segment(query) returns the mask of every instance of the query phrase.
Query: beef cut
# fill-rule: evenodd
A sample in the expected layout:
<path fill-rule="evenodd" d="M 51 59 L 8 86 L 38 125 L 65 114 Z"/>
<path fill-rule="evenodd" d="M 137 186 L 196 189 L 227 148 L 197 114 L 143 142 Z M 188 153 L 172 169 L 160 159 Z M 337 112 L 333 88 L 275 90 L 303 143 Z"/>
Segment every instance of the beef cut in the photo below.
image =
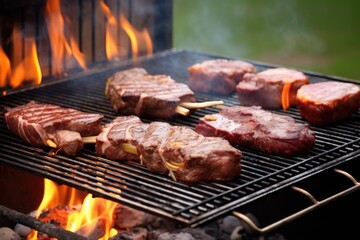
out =
<path fill-rule="evenodd" d="M 173 126 L 170 130 L 168 136 L 158 149 L 158 151 L 166 166 L 171 170 L 175 178 L 181 181 L 189 183 L 197 182 L 220 181 L 233 179 L 239 175 L 241 170 L 240 161 L 242 155 L 241 151 L 231 146 L 227 140 L 217 137 L 204 137 L 188 127 L 180 126 Z"/>
<path fill-rule="evenodd" d="M 144 116 L 162 119 L 171 119 L 177 114 L 176 110 L 180 102 L 194 102 L 196 101 L 194 92 L 186 85 L 181 83 L 178 83 L 168 75 L 149 75 L 144 68 L 135 68 L 115 73 L 109 80 L 106 87 L 106 95 L 109 99 L 115 111 L 124 115 L 129 115 Z"/>
<path fill-rule="evenodd" d="M 297 91 L 300 87 L 309 83 L 308 77 L 300 71 L 284 68 L 275 68 L 262 71 L 263 72 L 245 74 L 243 80 L 236 87 L 236 92 L 241 106 L 260 106 L 266 109 L 278 109 L 282 107 L 286 110 L 289 106 L 293 106 L 297 105 L 296 96 Z"/>
<path fill-rule="evenodd" d="M 169 173 L 169 169 L 165 164 L 162 158 L 161 153 L 159 150 L 167 138 L 171 130 L 171 125 L 167 123 L 163 122 L 152 122 L 147 129 L 146 133 L 144 135 L 143 141 L 140 142 L 139 147 L 139 151 L 141 154 L 141 159 L 142 161 L 149 171 L 158 173 L 165 174 Z"/>
<path fill-rule="evenodd" d="M 32 145 L 37 146 L 48 146 L 48 140 L 53 141 L 56 145 L 64 150 L 66 154 L 75 155 L 82 147 L 83 142 L 79 139 L 84 136 L 90 136 L 99 134 L 102 130 L 101 123 L 103 116 L 98 114 L 84 112 L 70 108 L 65 108 L 60 106 L 49 104 L 43 104 L 32 101 L 26 104 L 12 108 L 5 109 L 6 111 L 4 118 L 9 129 L 18 136 Z"/>
<path fill-rule="evenodd" d="M 111 123 L 105 125 L 102 132 L 97 136 L 96 141 L 96 150 L 99 155 L 103 155 L 110 159 L 117 160 L 131 160 L 135 161 L 139 160 L 139 156 L 137 154 L 131 153 L 124 151 L 122 144 L 131 144 L 137 146 L 139 140 L 143 138 L 144 131 L 143 127 L 146 128 L 146 124 L 142 123 L 142 121 L 136 116 L 133 115 L 129 116 L 123 116 L 115 118 Z M 138 130 L 140 126 L 140 131 Z"/>
<path fill-rule="evenodd" d="M 188 68 L 189 78 L 189 85 L 192 90 L 202 92 L 218 94 L 223 95 L 227 95 L 235 93 L 236 85 L 241 81 L 246 73 L 255 73 L 256 69 L 252 64 L 244 61 L 238 60 L 214 59 L 208 60 L 193 65 Z"/>
<path fill-rule="evenodd" d="M 148 124 L 142 122 L 136 115 L 118 117 L 112 122 L 106 125 L 102 133 L 98 135 L 96 142 L 96 149 L 99 154 L 115 160 L 140 160 L 146 167 L 149 171 L 161 174 L 171 174 L 176 180 L 188 183 L 227 180 L 237 177 L 240 173 L 240 160 L 242 156 L 241 151 L 230 145 L 229 142 L 221 138 L 213 137 L 204 137 L 188 127 L 173 126 L 165 122 L 152 122 Z M 131 146 L 136 149 L 131 153 L 123 148 L 124 144 L 128 144 L 125 148 Z"/>
<path fill-rule="evenodd" d="M 348 118 L 354 113 L 358 111 L 360 104 L 360 87 L 352 83 L 348 83 L 331 81 L 326 81 L 307 85 L 300 88 L 297 93 L 297 98 L 299 110 L 302 117 L 311 124 L 318 126 L 326 126 Z"/>
<path fill-rule="evenodd" d="M 216 136 L 225 138 L 232 144 L 272 154 L 283 156 L 292 156 L 306 153 L 314 147 L 315 141 L 315 137 L 314 133 L 307 124 L 296 123 L 294 119 L 288 116 L 277 114 L 264 110 L 258 106 L 235 106 L 225 108 L 218 113 L 206 116 L 201 119 L 195 130 L 199 133 L 205 136 Z"/>

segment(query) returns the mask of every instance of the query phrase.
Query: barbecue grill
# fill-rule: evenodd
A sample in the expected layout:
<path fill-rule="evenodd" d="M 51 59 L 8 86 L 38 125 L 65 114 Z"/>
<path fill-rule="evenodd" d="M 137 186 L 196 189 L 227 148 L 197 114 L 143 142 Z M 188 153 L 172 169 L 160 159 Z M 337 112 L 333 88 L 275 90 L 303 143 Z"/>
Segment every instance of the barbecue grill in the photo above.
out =
<path fill-rule="evenodd" d="M 10 132 L 2 119 L 0 123 L 0 163 L 91 193 L 95 196 L 104 198 L 193 227 L 203 225 L 228 214 L 233 214 L 251 226 L 252 230 L 259 233 L 265 232 L 341 198 L 357 191 L 359 187 L 360 171 L 356 160 L 360 158 L 360 110 L 349 119 L 328 127 L 310 127 L 315 133 L 316 141 L 315 148 L 308 153 L 294 157 L 279 157 L 244 148 L 238 147 L 243 153 L 241 175 L 232 181 L 203 183 L 189 185 L 174 181 L 168 176 L 164 176 L 149 172 L 145 167 L 133 162 L 110 160 L 97 155 L 93 145 L 86 145 L 85 149 L 76 157 L 70 157 L 62 154 L 50 155 L 51 148 L 40 148 L 31 146 Z M 109 101 L 104 94 L 106 79 L 117 71 L 139 66 L 143 67 L 151 74 L 167 74 L 179 82 L 186 83 L 188 78 L 187 68 L 191 65 L 205 60 L 225 57 L 184 50 L 171 49 L 159 52 L 151 56 L 98 66 L 87 71 L 76 73 L 60 81 L 47 83 L 33 88 L 9 91 L 7 95 L 0 98 L 0 109 L 17 106 L 33 100 L 105 115 L 104 124 L 118 116 L 113 110 Z M 191 112 L 190 116 L 177 116 L 168 122 L 174 125 L 183 125 L 194 128 L 200 117 L 218 112 L 217 108 L 212 107 L 204 109 L 199 109 Z M 225 106 L 239 105 L 236 95 L 219 96 L 196 92 L 196 101 L 223 100 Z M 311 83 L 330 80 L 335 81 L 358 83 L 352 80 L 303 71 L 309 76 Z M 273 112 L 293 117 L 298 122 L 304 123 L 296 106 L 285 110 L 274 110 Z M 268 213 L 262 220 L 262 226 L 253 225 L 243 213 L 251 212 L 255 216 L 264 211 Z M 260 71 L 277 66 L 264 63 L 245 60 L 251 62 Z M 278 207 L 289 208 L 282 216 L 273 217 Z M 159 119 L 141 118 L 145 122 L 155 121 Z M 276 201 L 270 200 L 277 196 Z M 274 222 L 273 226 L 265 227 Z M 268 203 L 274 204 L 269 207 Z"/>

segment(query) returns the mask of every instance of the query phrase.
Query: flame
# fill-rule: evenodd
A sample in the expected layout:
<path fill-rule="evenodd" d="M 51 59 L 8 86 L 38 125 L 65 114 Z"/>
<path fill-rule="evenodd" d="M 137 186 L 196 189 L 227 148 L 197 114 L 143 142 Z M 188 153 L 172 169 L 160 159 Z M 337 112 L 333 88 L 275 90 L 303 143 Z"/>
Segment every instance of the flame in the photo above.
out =
<path fill-rule="evenodd" d="M 137 58 L 138 57 L 140 53 L 145 51 L 147 55 L 151 55 L 153 51 L 153 47 L 150 35 L 147 29 L 143 29 L 142 31 L 139 31 L 133 27 L 123 14 L 121 12 L 120 17 L 120 24 L 122 28 L 127 34 L 130 39 L 131 43 L 132 52 L 133 58 Z"/>
<path fill-rule="evenodd" d="M 71 16 L 63 15 L 61 9 L 61 0 L 47 0 L 45 6 L 45 17 L 48 33 L 51 56 L 51 62 L 50 66 L 44 66 L 47 72 L 42 73 L 35 38 L 27 36 L 15 24 L 12 30 L 11 43 L 12 48 L 11 55 L 7 56 L 9 49 L 2 49 L 0 46 L 0 87 L 10 86 L 14 88 L 20 87 L 26 81 L 30 81 L 34 84 L 40 84 L 42 80 L 43 75 L 62 75 L 68 69 L 76 67 L 80 67 L 86 70 L 86 59 L 79 47 L 77 40 L 71 30 Z M 106 56 L 109 61 L 118 60 L 122 58 L 127 58 L 130 54 L 134 58 L 144 55 L 149 55 L 153 53 L 153 44 L 148 29 L 145 28 L 140 30 L 136 29 L 128 20 L 123 13 L 118 14 L 114 14 L 108 6 L 101 0 L 99 3 L 106 19 L 105 30 L 105 46 Z M 127 47 L 120 48 L 119 31 L 129 38 L 131 49 L 127 49 Z M 7 91 L 3 91 L 1 95 L 6 95 Z"/>
<path fill-rule="evenodd" d="M 2 48 L 0 46 L 0 87 L 5 87 L 7 83 L 7 79 L 9 78 L 11 69 L 10 62 L 9 58 L 7 56 Z"/>
<path fill-rule="evenodd" d="M 114 60 L 119 59 L 120 55 L 120 51 L 116 39 L 116 31 L 122 28 L 129 38 L 131 43 L 132 53 L 133 58 L 137 58 L 139 55 L 144 54 L 149 55 L 153 53 L 153 47 L 151 38 L 149 33 L 147 29 L 143 29 L 142 31 L 139 31 L 133 26 L 131 24 L 121 12 L 119 19 L 119 22 L 116 21 L 116 17 L 111 11 L 109 7 L 101 0 L 100 5 L 105 15 L 107 20 L 106 25 L 106 47 L 105 45 L 107 60 Z"/>
<path fill-rule="evenodd" d="M 27 38 L 29 39 L 25 39 L 25 49 L 27 49 L 25 56 L 22 62 L 13 69 L 12 72 L 10 80 L 10 84 L 13 88 L 17 88 L 18 87 L 26 80 L 32 80 L 36 84 L 40 84 L 42 79 L 42 75 L 39 63 L 36 46 L 35 41 L 35 39 L 31 38 Z"/>
<path fill-rule="evenodd" d="M 52 60 L 53 74 L 58 75 L 64 73 L 64 68 L 63 64 L 65 59 L 70 57 L 74 57 L 80 66 L 84 69 L 86 69 L 86 63 L 84 55 L 81 52 L 73 37 L 74 36 L 70 36 L 70 42 L 66 39 L 65 30 L 65 26 L 64 19 L 61 12 L 60 0 L 48 0 L 46 4 L 46 17 L 52 55 Z"/>
<path fill-rule="evenodd" d="M 42 75 L 38 58 L 37 50 L 36 46 L 35 39 L 30 37 L 25 37 L 23 41 L 19 36 L 22 36 L 20 30 L 15 26 L 12 33 L 13 45 L 13 52 L 12 50 L 13 58 L 11 62 L 1 47 L 0 48 L 0 87 L 5 87 L 9 81 L 10 86 L 14 88 L 21 86 L 25 81 L 31 81 L 35 84 L 40 84 L 42 79 Z M 2 95 L 6 95 L 6 91 L 3 91 Z M 23 50 L 24 52 L 24 58 L 23 55 Z"/>
<path fill-rule="evenodd" d="M 57 219 L 63 219 L 66 221 L 64 227 L 66 226 L 66 230 L 72 231 L 84 236 L 91 233 L 91 232 L 96 226 L 100 225 L 105 234 L 101 239 L 103 240 L 108 239 L 118 232 L 110 227 L 112 227 L 113 212 L 116 206 L 114 202 L 100 198 L 93 198 L 91 194 L 87 194 L 85 198 L 82 192 L 64 185 L 59 186 L 50 180 L 46 179 L 44 181 L 44 196 L 37 210 L 36 217 L 38 217 L 44 210 L 61 206 L 67 206 L 72 207 L 77 206 L 81 206 L 80 211 L 72 211 L 66 212 L 61 210 L 53 211 L 60 216 L 52 216 Z M 28 236 L 27 240 L 36 240 L 38 237 L 37 232 L 33 231 L 31 235 Z M 51 220 L 51 216 L 47 216 L 48 219 L 42 219 L 45 220 Z"/>
<path fill-rule="evenodd" d="M 107 20 L 106 25 L 105 34 L 105 46 L 106 54 L 107 58 L 109 61 L 118 59 L 119 57 L 119 49 L 116 42 L 116 38 L 117 22 L 115 17 L 111 12 L 108 6 L 102 1 L 101 0 L 100 5 L 103 10 Z"/>
<path fill-rule="evenodd" d="M 290 104 L 290 92 L 292 84 L 292 82 L 286 82 L 288 83 L 284 83 L 282 91 L 281 99 L 282 103 L 282 106 L 283 110 L 287 110 L 289 108 Z"/>

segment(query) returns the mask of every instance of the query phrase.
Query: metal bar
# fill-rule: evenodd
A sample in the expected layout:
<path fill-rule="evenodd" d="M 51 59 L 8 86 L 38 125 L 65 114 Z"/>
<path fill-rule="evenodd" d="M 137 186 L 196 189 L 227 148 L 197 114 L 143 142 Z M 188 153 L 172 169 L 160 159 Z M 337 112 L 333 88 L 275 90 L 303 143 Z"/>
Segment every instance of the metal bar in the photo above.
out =
<path fill-rule="evenodd" d="M 316 200 L 309 192 L 301 188 L 296 187 L 292 187 L 295 191 L 299 192 L 309 198 L 313 204 L 313 205 L 299 211 L 269 225 L 265 227 L 259 228 L 250 218 L 243 214 L 239 212 L 234 211 L 233 214 L 249 226 L 254 233 L 261 234 L 263 235 L 273 231 L 283 225 L 301 217 L 311 212 L 342 197 L 356 190 L 360 189 L 360 183 L 350 174 L 346 172 L 341 170 L 335 169 L 334 171 L 348 178 L 353 182 L 354 186 L 348 188 L 321 201 Z"/>

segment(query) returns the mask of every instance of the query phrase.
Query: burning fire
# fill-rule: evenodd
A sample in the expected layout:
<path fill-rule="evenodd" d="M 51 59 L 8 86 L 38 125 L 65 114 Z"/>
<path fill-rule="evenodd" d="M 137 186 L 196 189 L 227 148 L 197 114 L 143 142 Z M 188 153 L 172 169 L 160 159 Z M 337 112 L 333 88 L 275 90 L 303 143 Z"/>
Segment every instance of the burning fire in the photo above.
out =
<path fill-rule="evenodd" d="M 36 47 L 34 39 L 26 39 L 25 42 L 25 47 L 26 51 L 25 56 L 22 62 L 13 69 L 11 73 L 10 84 L 13 88 L 17 88 L 18 87 L 26 80 L 31 80 L 36 84 L 40 84 L 41 82 L 42 76 L 40 67 L 38 59 Z M 13 51 L 18 51 L 15 47 Z"/>
<path fill-rule="evenodd" d="M 121 29 L 125 31 L 130 40 L 131 44 L 133 58 L 136 58 L 143 54 L 149 55 L 153 53 L 153 47 L 151 38 L 149 33 L 147 29 L 139 31 L 133 26 L 131 24 L 121 12 L 119 17 L 119 21 L 117 21 L 115 15 L 111 11 L 107 5 L 102 1 L 100 3 L 107 20 L 106 25 L 106 53 L 108 60 L 114 60 L 120 58 L 120 51 L 115 39 L 117 29 Z"/>
<path fill-rule="evenodd" d="M 146 54 L 148 55 L 152 53 L 153 52 L 153 48 L 151 39 L 149 33 L 146 28 L 141 31 L 137 31 L 124 16 L 122 13 L 120 16 L 120 23 L 122 27 L 129 37 L 131 41 L 131 42 L 133 57 L 136 58 L 138 57 L 140 52 L 144 51 L 145 50 L 140 48 L 141 46 L 145 47 Z"/>
<path fill-rule="evenodd" d="M 22 48 L 20 47 L 22 40 L 17 36 L 21 36 L 20 30 L 16 27 L 14 27 L 12 35 L 13 43 L 13 62 L 11 62 L 2 48 L 0 46 L 0 87 L 5 87 L 9 81 L 10 86 L 16 88 L 23 84 L 23 82 L 28 81 L 33 81 L 36 85 L 41 83 L 42 76 L 38 59 L 37 51 L 35 41 L 35 39 L 27 37 L 24 40 L 24 57 L 22 57 Z"/>
<path fill-rule="evenodd" d="M 51 48 L 52 54 L 52 64 L 55 75 L 62 74 L 64 70 L 63 69 L 63 60 L 64 58 L 73 56 L 84 70 L 86 67 L 85 59 L 74 39 L 71 35 L 70 38 L 70 42 L 66 39 L 64 19 L 61 12 L 60 0 L 48 0 L 46 4 L 46 16 Z"/>
<path fill-rule="evenodd" d="M 283 110 L 287 110 L 290 106 L 290 93 L 292 85 L 292 82 L 287 82 L 289 83 L 284 83 L 282 91 L 281 99 L 282 105 Z"/>
<path fill-rule="evenodd" d="M 10 61 L 4 51 L 0 45 L 0 87 L 5 87 L 7 83 L 7 79 L 10 75 Z"/>
<path fill-rule="evenodd" d="M 85 198 L 83 193 L 73 188 L 65 186 L 59 186 L 50 180 L 46 179 L 44 181 L 44 195 L 41 204 L 37 210 L 36 217 L 38 218 L 43 211 L 50 209 L 56 209 L 40 220 L 45 221 L 49 221 L 57 219 L 65 229 L 79 234 L 85 236 L 91 233 L 95 228 L 100 226 L 104 233 L 101 239 L 105 240 L 116 234 L 117 232 L 112 226 L 113 213 L 116 203 L 100 198 L 93 198 L 91 194 L 87 194 Z M 38 239 L 38 232 L 33 231 L 31 235 L 26 239 L 30 240 L 34 240 Z M 66 210 L 65 205 L 73 210 L 72 211 Z"/>
<path fill-rule="evenodd" d="M 0 88 L 10 86 L 15 89 L 21 86 L 27 81 L 34 85 L 40 85 L 44 74 L 60 76 L 66 71 L 72 68 L 79 67 L 83 69 L 87 69 L 87 64 L 85 59 L 91 59 L 91 57 L 85 55 L 81 50 L 74 35 L 71 31 L 72 24 L 70 20 L 73 16 L 67 16 L 62 13 L 61 6 L 61 0 L 47 0 L 45 7 L 45 20 L 48 33 L 50 53 L 51 59 L 50 68 L 45 71 L 40 71 L 50 66 L 41 66 L 38 54 L 38 47 L 34 36 L 27 36 L 14 24 L 10 41 L 11 50 L 4 47 L 0 46 Z M 104 49 L 108 61 L 113 61 L 128 58 L 130 51 L 133 58 L 137 58 L 141 55 L 148 55 L 153 53 L 153 47 L 151 38 L 147 29 L 137 30 L 126 18 L 122 13 L 118 15 L 113 13 L 103 0 L 99 2 L 106 20 L 104 32 L 105 44 Z M 132 48 L 125 51 L 121 47 L 121 43 L 118 39 L 118 35 L 121 30 L 129 39 Z M 8 92 L 3 91 L 3 96 Z"/>

